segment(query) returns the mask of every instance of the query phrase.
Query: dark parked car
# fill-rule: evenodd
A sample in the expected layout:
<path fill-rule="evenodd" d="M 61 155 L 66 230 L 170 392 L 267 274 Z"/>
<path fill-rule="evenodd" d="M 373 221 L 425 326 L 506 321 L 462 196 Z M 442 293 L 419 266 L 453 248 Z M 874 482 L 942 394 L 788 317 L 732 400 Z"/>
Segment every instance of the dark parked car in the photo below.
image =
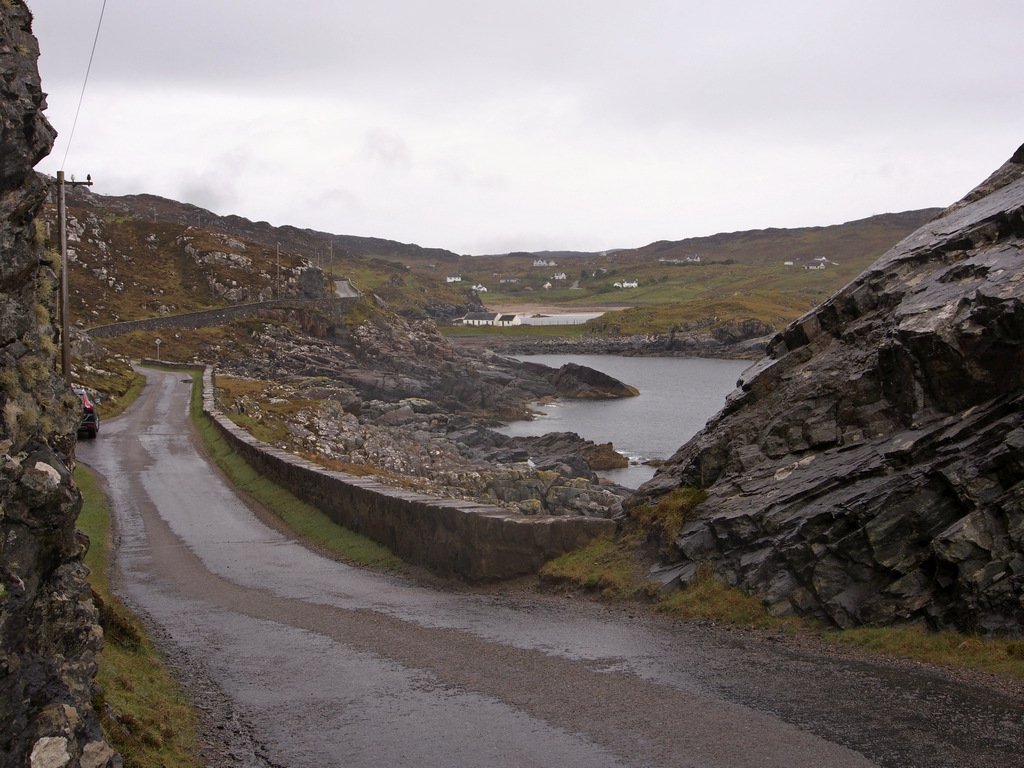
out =
<path fill-rule="evenodd" d="M 73 392 L 81 398 L 83 405 L 83 412 L 81 421 L 78 430 L 79 434 L 85 433 L 91 438 L 96 438 L 99 428 L 99 418 L 96 406 L 84 389 L 74 387 Z"/>

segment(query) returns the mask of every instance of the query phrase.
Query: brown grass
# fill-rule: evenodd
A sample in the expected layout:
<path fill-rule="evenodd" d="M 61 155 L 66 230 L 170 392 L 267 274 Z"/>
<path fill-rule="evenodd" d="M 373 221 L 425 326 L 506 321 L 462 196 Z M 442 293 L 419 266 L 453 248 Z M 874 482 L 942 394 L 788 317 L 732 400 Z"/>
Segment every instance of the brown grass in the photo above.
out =
<path fill-rule="evenodd" d="M 640 531 L 656 531 L 663 541 L 669 542 L 675 539 L 685 522 L 693 516 L 694 511 L 707 497 L 707 490 L 691 487 L 680 487 L 663 497 L 653 506 L 647 505 L 632 507 L 626 511 Z"/>

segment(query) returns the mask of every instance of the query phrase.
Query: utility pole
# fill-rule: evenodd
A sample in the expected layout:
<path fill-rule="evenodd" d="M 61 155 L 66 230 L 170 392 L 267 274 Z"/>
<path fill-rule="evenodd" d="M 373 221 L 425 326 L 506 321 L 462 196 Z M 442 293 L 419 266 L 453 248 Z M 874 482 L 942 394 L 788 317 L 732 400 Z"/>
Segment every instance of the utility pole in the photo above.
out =
<path fill-rule="evenodd" d="M 77 182 L 73 180 L 66 182 L 63 171 L 57 171 L 58 195 L 58 213 L 61 265 L 61 360 L 62 374 L 67 385 L 71 385 L 70 368 L 69 291 L 68 277 L 69 267 L 67 253 L 65 186 L 92 186 L 91 173 L 85 182 Z"/>
<path fill-rule="evenodd" d="M 277 298 L 279 301 L 281 297 L 280 294 L 280 245 L 281 244 L 277 243 L 277 275 L 276 279 L 277 291 Z"/>

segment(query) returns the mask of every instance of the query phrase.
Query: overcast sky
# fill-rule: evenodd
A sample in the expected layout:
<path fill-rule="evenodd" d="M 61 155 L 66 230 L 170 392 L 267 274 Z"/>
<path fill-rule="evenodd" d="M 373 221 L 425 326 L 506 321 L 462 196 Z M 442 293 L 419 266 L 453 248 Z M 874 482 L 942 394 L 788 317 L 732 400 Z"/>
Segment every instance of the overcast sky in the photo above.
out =
<path fill-rule="evenodd" d="M 960 198 L 1024 144 L 1023 46 L 1024 4 L 1018 0 L 786 0 L 380 0 L 356 2 L 238 0 L 108 1 L 73 141 L 68 145 L 104 0 L 28 0 L 41 50 L 39 64 L 51 122 L 60 133 L 53 151 L 37 169 L 93 177 L 95 192 L 110 195 L 154 193 L 228 214 L 344 234 L 380 237 L 472 254 L 551 249 L 601 250 L 745 229 L 835 224 L 880 213 L 947 205 Z"/>

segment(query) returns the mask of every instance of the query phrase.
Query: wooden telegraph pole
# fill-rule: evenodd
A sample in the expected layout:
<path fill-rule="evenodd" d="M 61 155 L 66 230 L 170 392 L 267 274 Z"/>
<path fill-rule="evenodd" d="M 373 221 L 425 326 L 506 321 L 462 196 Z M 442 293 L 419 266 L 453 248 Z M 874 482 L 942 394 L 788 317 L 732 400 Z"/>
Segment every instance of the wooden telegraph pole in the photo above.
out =
<path fill-rule="evenodd" d="M 92 186 L 91 173 L 85 182 L 71 181 L 65 181 L 64 171 L 57 171 L 58 197 L 58 212 L 61 266 L 61 304 L 60 308 L 61 328 L 61 362 L 62 374 L 69 387 L 71 382 L 70 369 L 70 336 L 68 272 L 66 220 L 65 190 L 66 186 Z"/>

